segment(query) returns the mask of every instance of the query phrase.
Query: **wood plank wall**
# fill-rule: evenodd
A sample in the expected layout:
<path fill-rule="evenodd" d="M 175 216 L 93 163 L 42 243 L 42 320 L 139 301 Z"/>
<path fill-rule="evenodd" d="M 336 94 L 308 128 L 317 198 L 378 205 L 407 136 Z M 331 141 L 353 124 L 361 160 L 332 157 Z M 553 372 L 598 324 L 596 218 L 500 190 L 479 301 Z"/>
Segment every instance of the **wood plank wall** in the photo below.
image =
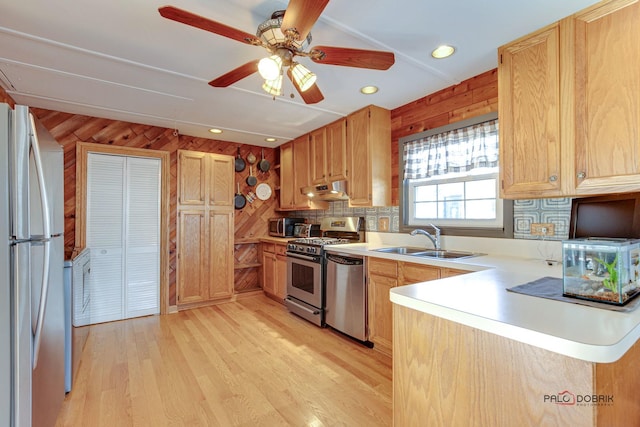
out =
<path fill-rule="evenodd" d="M 67 252 L 72 250 L 75 234 L 75 144 L 79 141 L 171 151 L 171 193 L 170 268 L 170 304 L 175 306 L 176 230 L 176 168 L 177 150 L 182 149 L 235 155 L 239 145 L 244 159 L 251 152 L 259 158 L 260 152 L 258 147 L 208 139 L 176 135 L 172 129 L 168 129 L 39 109 L 34 109 L 35 113 L 63 146 L 65 151 L 65 243 Z M 391 111 L 392 127 L 392 140 L 390 149 L 392 156 L 392 203 L 397 206 L 399 181 L 398 170 L 398 142 L 400 138 L 467 118 L 496 111 L 498 102 L 497 69 L 493 69 L 455 85 L 419 99 Z M 236 239 L 254 238 L 265 234 L 267 221 L 271 216 L 279 216 L 276 211 L 278 194 L 275 190 L 272 198 L 264 202 L 257 201 L 235 214 Z M 236 289 L 243 290 L 256 289 L 259 285 L 259 269 L 236 270 Z M 236 262 L 249 263 L 258 256 L 255 245 L 236 245 Z M 280 184 L 277 170 L 272 169 L 266 174 L 255 172 L 260 182 L 268 182 L 274 189 Z M 278 163 L 277 150 L 265 148 L 265 157 L 273 164 Z M 241 191 L 248 191 L 245 181 L 248 170 L 236 174 L 236 181 L 241 183 Z M 0 88 L 0 101 L 13 104 L 13 99 Z"/>
<path fill-rule="evenodd" d="M 0 87 L 0 103 L 6 103 L 10 105 L 13 108 L 15 104 L 14 100 L 5 92 L 1 86 Z"/>
<path fill-rule="evenodd" d="M 398 191 L 399 185 L 399 159 L 398 144 L 400 138 L 480 115 L 498 111 L 498 96 L 497 69 L 493 69 L 464 81 L 459 84 L 444 89 L 392 110 L 391 115 L 392 143 L 391 147 L 392 159 L 392 205 L 398 205 L 399 201 Z"/>

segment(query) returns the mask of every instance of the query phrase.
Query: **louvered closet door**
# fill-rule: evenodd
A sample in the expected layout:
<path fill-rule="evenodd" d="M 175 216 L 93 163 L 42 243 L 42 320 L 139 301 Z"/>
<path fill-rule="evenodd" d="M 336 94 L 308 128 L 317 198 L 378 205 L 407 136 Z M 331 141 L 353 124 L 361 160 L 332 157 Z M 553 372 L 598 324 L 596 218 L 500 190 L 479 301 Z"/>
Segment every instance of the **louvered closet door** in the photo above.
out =
<path fill-rule="evenodd" d="M 89 308 L 91 323 L 105 322 L 144 315 L 159 313 L 159 236 L 160 160 L 90 153 L 87 162 L 87 245 L 91 250 L 90 301 Z"/>
<path fill-rule="evenodd" d="M 126 161 L 128 183 L 126 191 L 127 201 L 125 208 L 126 219 L 125 224 L 125 283 L 124 316 L 127 318 L 159 313 L 159 280 L 160 234 L 160 160 L 130 157 Z"/>

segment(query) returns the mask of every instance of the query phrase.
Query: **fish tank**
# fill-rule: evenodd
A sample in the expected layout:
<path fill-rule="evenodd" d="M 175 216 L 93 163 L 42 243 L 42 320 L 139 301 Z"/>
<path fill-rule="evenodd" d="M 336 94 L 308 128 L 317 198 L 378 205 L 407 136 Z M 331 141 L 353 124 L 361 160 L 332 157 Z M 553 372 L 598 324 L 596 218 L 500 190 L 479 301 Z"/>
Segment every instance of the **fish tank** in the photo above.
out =
<path fill-rule="evenodd" d="M 640 277 L 640 239 L 604 238 L 589 237 L 563 241 L 563 296 L 617 305 L 624 305 L 640 293 L 639 281 Z"/>

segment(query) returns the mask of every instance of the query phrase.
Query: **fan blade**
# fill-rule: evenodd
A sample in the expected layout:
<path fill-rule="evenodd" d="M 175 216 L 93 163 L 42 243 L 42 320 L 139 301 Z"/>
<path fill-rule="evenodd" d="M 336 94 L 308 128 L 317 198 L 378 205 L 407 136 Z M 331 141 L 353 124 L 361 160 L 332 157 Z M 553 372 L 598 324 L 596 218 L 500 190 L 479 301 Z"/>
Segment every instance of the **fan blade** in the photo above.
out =
<path fill-rule="evenodd" d="M 304 40 L 328 3 L 329 0 L 290 0 L 282 22 L 281 29 L 284 34 L 290 29 L 294 29 L 297 33 L 296 40 Z"/>
<path fill-rule="evenodd" d="M 209 82 L 208 84 L 214 87 L 227 87 L 248 76 L 258 71 L 258 61 L 254 60 L 243 65 Z"/>
<path fill-rule="evenodd" d="M 385 70 L 391 67 L 395 63 L 395 58 L 393 52 L 367 50 L 325 46 L 317 46 L 312 49 L 310 53 L 311 59 L 316 63 L 381 70 Z"/>
<path fill-rule="evenodd" d="M 325 98 L 315 83 L 309 88 L 305 92 L 301 91 L 295 80 L 292 75 L 291 68 L 287 69 L 287 75 L 302 98 L 306 104 L 314 104 L 321 101 Z"/>
<path fill-rule="evenodd" d="M 165 6 L 158 9 L 161 16 L 168 19 L 208 31 L 234 40 L 253 45 L 261 45 L 260 41 L 256 36 L 211 20 L 184 10 L 171 6 Z"/>

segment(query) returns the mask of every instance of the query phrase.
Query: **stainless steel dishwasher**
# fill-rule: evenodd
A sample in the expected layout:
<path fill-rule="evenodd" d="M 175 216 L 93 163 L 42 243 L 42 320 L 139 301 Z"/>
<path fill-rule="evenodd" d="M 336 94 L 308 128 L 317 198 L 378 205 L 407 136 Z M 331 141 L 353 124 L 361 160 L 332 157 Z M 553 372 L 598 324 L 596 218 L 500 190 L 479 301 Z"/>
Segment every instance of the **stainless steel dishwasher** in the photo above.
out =
<path fill-rule="evenodd" d="M 367 317 L 367 293 L 365 277 L 364 257 L 338 253 L 332 253 L 326 252 L 326 261 L 325 323 L 329 326 L 362 342 L 366 345 L 371 346 L 368 340 Z"/>

